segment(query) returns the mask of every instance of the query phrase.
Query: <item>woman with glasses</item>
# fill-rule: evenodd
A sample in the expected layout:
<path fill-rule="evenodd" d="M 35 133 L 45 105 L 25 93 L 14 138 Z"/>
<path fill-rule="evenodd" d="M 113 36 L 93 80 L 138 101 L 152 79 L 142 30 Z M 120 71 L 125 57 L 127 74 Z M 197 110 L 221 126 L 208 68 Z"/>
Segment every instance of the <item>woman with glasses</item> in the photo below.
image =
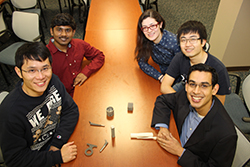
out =
<path fill-rule="evenodd" d="M 137 32 L 137 42 L 135 50 L 136 58 L 141 69 L 147 74 L 152 77 L 161 82 L 164 75 L 172 59 L 176 53 L 180 52 L 180 48 L 177 40 L 176 35 L 166 30 L 164 30 L 165 26 L 165 21 L 159 13 L 150 9 L 143 12 L 138 21 Z M 147 63 L 151 55 L 154 62 L 158 64 L 160 68 L 160 72 Z"/>

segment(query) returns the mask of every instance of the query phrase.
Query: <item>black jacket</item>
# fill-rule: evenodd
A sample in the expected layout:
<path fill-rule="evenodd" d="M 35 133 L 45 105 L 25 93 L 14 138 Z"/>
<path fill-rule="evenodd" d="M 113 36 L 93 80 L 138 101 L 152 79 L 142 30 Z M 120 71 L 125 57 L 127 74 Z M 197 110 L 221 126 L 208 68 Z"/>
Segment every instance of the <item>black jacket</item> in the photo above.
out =
<path fill-rule="evenodd" d="M 223 106 L 218 99 L 214 97 L 215 102 L 212 108 L 209 112 L 203 119 L 197 127 L 184 146 L 186 150 L 179 160 L 178 159 L 178 164 L 184 167 L 199 167 L 203 166 L 216 167 L 230 167 L 233 161 L 236 148 L 237 139 L 237 135 L 232 121 Z M 157 97 L 155 104 L 152 122 L 151 126 L 154 127 L 158 123 L 165 123 L 169 126 L 170 115 L 172 109 L 174 116 L 179 134 L 180 135 L 182 130 L 182 126 L 186 118 L 190 111 L 189 106 L 189 102 L 187 98 L 185 90 L 183 90 L 177 93 L 162 95 Z"/>

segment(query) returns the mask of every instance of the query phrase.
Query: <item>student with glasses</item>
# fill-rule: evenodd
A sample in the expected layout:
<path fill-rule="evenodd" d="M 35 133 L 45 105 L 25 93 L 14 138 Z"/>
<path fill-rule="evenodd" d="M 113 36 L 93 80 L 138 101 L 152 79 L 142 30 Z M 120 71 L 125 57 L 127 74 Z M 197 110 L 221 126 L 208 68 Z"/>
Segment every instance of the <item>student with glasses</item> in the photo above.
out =
<path fill-rule="evenodd" d="M 135 58 L 138 62 L 139 65 L 143 72 L 157 80 L 161 82 L 164 75 L 172 59 L 176 53 L 181 52 L 177 41 L 176 35 L 166 30 L 164 30 L 165 26 L 165 21 L 159 13 L 150 9 L 143 12 L 138 21 L 137 32 L 137 41 L 135 50 L 136 58 Z M 153 61 L 158 64 L 160 68 L 160 72 L 153 67 L 154 66 L 149 65 L 148 61 L 151 56 Z"/>
<path fill-rule="evenodd" d="M 79 113 L 78 108 L 72 98 L 67 92 L 64 86 L 57 76 L 52 73 L 51 62 L 52 64 L 52 57 L 47 47 L 42 42 L 28 42 L 20 47 L 16 52 L 15 61 L 16 65 L 15 70 L 21 80 L 17 84 L 15 89 L 11 91 L 7 97 L 3 101 L 0 106 L 0 142 L 5 164 L 8 166 L 15 166 L 26 167 L 30 166 L 39 167 L 46 167 L 59 166 L 56 164 L 66 163 L 76 158 L 77 152 L 77 148 L 73 141 L 68 141 L 78 121 Z"/>
<path fill-rule="evenodd" d="M 224 167 L 230 167 L 233 161 L 236 149 L 237 137 L 233 122 L 224 107 L 216 96 L 218 89 L 219 91 L 218 76 L 216 70 L 208 65 L 202 63 L 191 66 L 187 75 L 187 81 L 185 85 L 185 90 L 183 89 L 176 93 L 162 95 L 157 97 L 155 104 L 151 126 L 159 130 L 157 140 L 161 147 L 168 152 L 179 157 L 177 163 L 183 167 L 199 167 L 203 166 Z M 172 111 L 177 127 L 180 138 L 180 142 L 172 136 L 168 129 L 171 111 Z"/>
<path fill-rule="evenodd" d="M 216 69 L 219 76 L 219 83 L 220 87 L 216 96 L 220 99 L 220 101 L 224 104 L 225 99 L 225 95 L 229 94 L 231 93 L 230 89 L 230 85 L 228 73 L 226 68 L 222 62 L 214 56 L 209 53 L 205 52 L 205 45 L 207 41 L 207 35 L 205 26 L 201 22 L 197 21 L 188 21 L 181 25 L 181 26 L 178 30 L 177 36 L 180 47 L 182 52 L 176 54 L 170 64 L 168 69 L 167 69 L 162 81 L 161 86 L 161 92 L 164 94 L 169 93 L 173 93 L 180 90 L 184 88 L 184 81 L 186 80 L 186 76 L 190 67 L 191 66 L 199 63 L 203 63 L 211 66 Z M 183 81 L 179 83 L 174 84 L 181 76 Z"/>

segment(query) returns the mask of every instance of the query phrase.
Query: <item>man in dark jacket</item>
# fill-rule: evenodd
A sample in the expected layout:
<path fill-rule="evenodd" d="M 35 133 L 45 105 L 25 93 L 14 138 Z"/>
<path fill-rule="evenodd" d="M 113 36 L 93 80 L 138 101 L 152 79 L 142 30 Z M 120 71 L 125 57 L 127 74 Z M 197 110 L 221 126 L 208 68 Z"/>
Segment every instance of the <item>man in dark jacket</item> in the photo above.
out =
<path fill-rule="evenodd" d="M 21 79 L 14 90 L 10 92 L 8 96 L 3 101 L 0 106 L 0 133 L 1 131 L 0 142 L 4 159 L 7 166 L 12 167 L 45 167 L 58 166 L 57 164 L 68 162 L 76 158 L 77 152 L 77 148 L 74 142 L 67 142 L 73 132 L 78 120 L 79 114 L 77 106 L 71 97 L 66 91 L 64 86 L 56 75 L 52 74 L 51 64 L 52 59 L 49 51 L 43 43 L 34 42 L 36 43 L 27 43 L 23 45 L 17 50 L 15 58 L 16 65 L 15 70 L 17 74 Z"/>
<path fill-rule="evenodd" d="M 185 89 L 177 93 L 161 95 L 156 99 L 151 127 L 160 128 L 157 140 L 160 146 L 169 152 L 179 157 L 178 164 L 184 167 L 197 167 L 201 166 L 220 167 L 230 167 L 233 161 L 236 148 L 237 139 L 237 135 L 232 121 L 221 103 L 216 96 L 215 96 L 219 88 L 218 81 L 218 75 L 213 67 L 203 64 L 197 64 L 190 68 Z M 181 143 L 170 134 L 168 128 L 171 111 L 172 109 L 179 134 Z"/>

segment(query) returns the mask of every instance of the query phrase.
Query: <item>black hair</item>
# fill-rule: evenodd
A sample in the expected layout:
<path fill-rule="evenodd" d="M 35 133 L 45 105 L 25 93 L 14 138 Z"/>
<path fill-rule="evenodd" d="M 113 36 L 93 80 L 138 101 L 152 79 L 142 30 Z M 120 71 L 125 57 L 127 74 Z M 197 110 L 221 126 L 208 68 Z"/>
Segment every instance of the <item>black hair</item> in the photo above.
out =
<path fill-rule="evenodd" d="M 199 21 L 191 20 L 186 22 L 181 25 L 177 32 L 177 37 L 179 44 L 180 42 L 180 38 L 183 33 L 184 35 L 190 33 L 198 33 L 200 37 L 201 41 L 202 44 L 203 40 L 207 40 L 207 34 L 205 26 L 200 22 Z M 205 44 L 203 48 L 204 50 L 206 49 L 206 45 Z"/>
<path fill-rule="evenodd" d="M 51 26 L 52 30 L 55 26 L 70 26 L 74 31 L 76 28 L 76 23 L 74 19 L 70 14 L 66 13 L 60 13 L 56 15 L 55 15 L 51 22 L 50 28 Z"/>
<path fill-rule="evenodd" d="M 218 74 L 214 68 L 208 65 L 201 63 L 194 65 L 189 68 L 189 70 L 187 78 L 187 82 L 189 81 L 189 77 L 192 72 L 195 71 L 206 72 L 210 72 L 212 75 L 212 87 L 214 87 L 218 82 Z"/>
<path fill-rule="evenodd" d="M 40 61 L 40 62 L 44 61 L 48 58 L 51 65 L 52 63 L 52 57 L 49 50 L 48 49 L 42 42 L 27 42 L 17 49 L 15 56 L 15 64 L 20 70 L 24 63 L 24 60 L 33 60 Z"/>

